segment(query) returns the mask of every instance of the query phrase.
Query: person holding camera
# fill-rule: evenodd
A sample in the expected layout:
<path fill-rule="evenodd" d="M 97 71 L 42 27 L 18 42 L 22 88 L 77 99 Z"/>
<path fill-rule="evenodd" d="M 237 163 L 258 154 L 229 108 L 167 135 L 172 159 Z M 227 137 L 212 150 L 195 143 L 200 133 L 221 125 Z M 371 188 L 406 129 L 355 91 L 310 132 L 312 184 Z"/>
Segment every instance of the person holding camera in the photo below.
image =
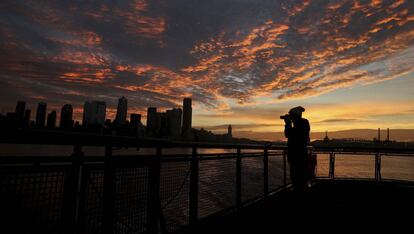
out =
<path fill-rule="evenodd" d="M 289 114 L 279 117 L 285 120 L 285 128 L 284 133 L 286 138 L 288 139 L 287 144 L 287 155 L 288 161 L 290 165 L 290 174 L 294 191 L 304 191 L 308 187 L 307 182 L 307 170 L 308 156 L 307 147 L 309 140 L 310 125 L 308 119 L 302 118 L 302 114 L 305 110 L 303 107 L 300 106 L 290 109 Z"/>

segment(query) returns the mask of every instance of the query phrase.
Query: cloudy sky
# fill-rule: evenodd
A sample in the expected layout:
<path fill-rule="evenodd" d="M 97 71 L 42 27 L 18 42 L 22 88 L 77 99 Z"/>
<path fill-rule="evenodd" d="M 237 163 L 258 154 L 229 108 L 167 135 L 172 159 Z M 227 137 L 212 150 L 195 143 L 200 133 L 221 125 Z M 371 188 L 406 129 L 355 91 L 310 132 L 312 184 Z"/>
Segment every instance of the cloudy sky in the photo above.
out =
<path fill-rule="evenodd" d="M 146 107 L 155 106 L 163 109 L 181 106 L 182 98 L 190 96 L 194 99 L 193 124 L 197 126 L 219 126 L 231 123 L 243 130 L 263 131 L 282 130 L 279 116 L 293 106 L 301 105 L 306 108 L 305 115 L 311 122 L 313 131 L 334 130 L 357 128 L 414 128 L 414 1 L 408 0 L 174 0 L 73 0 L 69 1 L 3 0 L 0 4 L 0 109 L 2 113 L 13 110 L 17 100 L 25 100 L 33 110 L 39 101 L 48 102 L 48 110 L 59 109 L 65 103 L 73 104 L 77 119 L 81 119 L 81 109 L 85 100 L 101 100 L 107 102 L 109 118 L 114 115 L 118 97 L 125 96 L 129 101 L 129 112 L 145 113 Z"/>

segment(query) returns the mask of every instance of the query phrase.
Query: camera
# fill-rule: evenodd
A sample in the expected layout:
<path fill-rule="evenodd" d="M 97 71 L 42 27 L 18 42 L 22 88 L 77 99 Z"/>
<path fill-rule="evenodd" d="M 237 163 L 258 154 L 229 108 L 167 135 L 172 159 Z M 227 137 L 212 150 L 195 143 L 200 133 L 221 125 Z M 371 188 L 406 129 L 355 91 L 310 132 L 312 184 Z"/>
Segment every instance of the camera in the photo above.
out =
<path fill-rule="evenodd" d="M 280 119 L 290 119 L 290 118 L 289 114 L 285 114 L 285 115 L 280 116 Z"/>

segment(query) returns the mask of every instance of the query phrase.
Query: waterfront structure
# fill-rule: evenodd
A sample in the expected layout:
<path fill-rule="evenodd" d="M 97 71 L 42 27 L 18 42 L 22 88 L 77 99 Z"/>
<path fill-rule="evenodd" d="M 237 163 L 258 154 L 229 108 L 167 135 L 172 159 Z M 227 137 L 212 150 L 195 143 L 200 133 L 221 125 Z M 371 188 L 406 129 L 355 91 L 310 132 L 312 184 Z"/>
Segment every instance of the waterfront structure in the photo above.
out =
<path fill-rule="evenodd" d="M 147 111 L 147 121 L 146 132 L 148 136 L 154 136 L 158 133 L 158 129 L 160 125 L 160 119 L 158 114 L 157 113 L 157 108 L 155 107 L 149 107 Z"/>
<path fill-rule="evenodd" d="M 127 100 L 123 95 L 118 101 L 117 113 L 116 116 L 115 121 L 118 126 L 119 126 L 123 125 L 126 121 L 127 115 Z"/>
<path fill-rule="evenodd" d="M 66 104 L 62 107 L 61 111 L 60 122 L 60 127 L 66 129 L 72 128 L 74 123 L 73 116 L 73 109 L 72 105 L 68 104 Z"/>
<path fill-rule="evenodd" d="M 26 103 L 23 101 L 18 101 L 16 105 L 15 114 L 15 120 L 18 125 L 19 126 L 20 126 L 24 125 L 25 115 L 25 109 Z"/>
<path fill-rule="evenodd" d="M 36 115 L 36 122 L 35 122 L 37 127 L 44 127 L 45 125 L 46 120 L 47 104 L 44 102 L 40 102 L 38 105 Z"/>
<path fill-rule="evenodd" d="M 141 125 L 141 116 L 140 114 L 136 114 L 134 113 L 130 115 L 130 124 L 133 126 Z"/>
<path fill-rule="evenodd" d="M 83 126 L 85 127 L 91 124 L 99 124 L 103 125 L 105 123 L 106 109 L 106 103 L 101 101 L 86 101 L 84 105 L 83 120 Z"/>
<path fill-rule="evenodd" d="M 47 115 L 47 122 L 46 124 L 47 128 L 55 128 L 56 126 L 56 120 L 57 114 L 55 110 L 52 111 L 52 112 Z"/>
<path fill-rule="evenodd" d="M 190 98 L 184 98 L 183 103 L 183 112 L 182 131 L 182 136 L 186 137 L 186 138 L 190 137 L 192 125 L 192 99 Z"/>
<path fill-rule="evenodd" d="M 170 110 L 168 110 L 166 111 L 167 123 L 167 134 L 172 137 L 177 137 L 181 135 L 181 131 L 182 125 L 181 127 L 182 117 L 182 110 L 179 108 L 174 108 Z"/>

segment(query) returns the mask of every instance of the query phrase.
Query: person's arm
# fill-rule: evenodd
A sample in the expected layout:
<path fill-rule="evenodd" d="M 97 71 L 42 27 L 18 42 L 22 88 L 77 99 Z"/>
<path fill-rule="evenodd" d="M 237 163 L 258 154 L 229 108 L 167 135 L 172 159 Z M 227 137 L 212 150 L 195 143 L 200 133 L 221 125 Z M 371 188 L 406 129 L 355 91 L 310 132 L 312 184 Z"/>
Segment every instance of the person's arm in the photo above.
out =
<path fill-rule="evenodd" d="M 291 137 L 292 133 L 292 122 L 290 120 L 286 120 L 285 118 L 285 126 L 284 133 L 286 138 L 287 138 Z"/>

